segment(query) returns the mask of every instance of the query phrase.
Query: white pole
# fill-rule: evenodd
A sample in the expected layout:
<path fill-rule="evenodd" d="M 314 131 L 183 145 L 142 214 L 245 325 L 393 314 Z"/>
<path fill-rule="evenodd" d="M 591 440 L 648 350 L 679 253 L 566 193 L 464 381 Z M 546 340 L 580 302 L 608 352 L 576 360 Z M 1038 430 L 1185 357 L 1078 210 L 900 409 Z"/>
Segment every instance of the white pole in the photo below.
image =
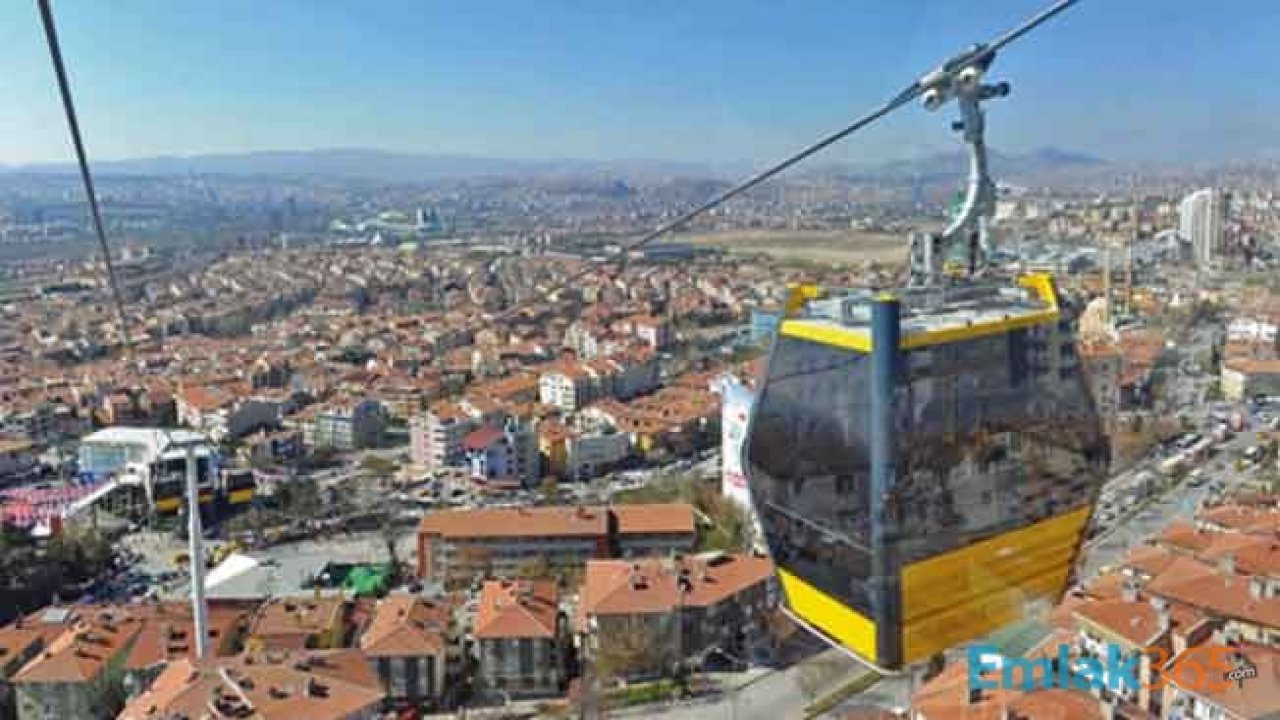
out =
<path fill-rule="evenodd" d="M 196 659 L 201 661 L 206 657 L 207 633 L 204 575 L 204 561 L 197 472 L 197 463 L 194 443 L 187 443 L 186 448 L 186 480 L 188 515 L 189 553 L 189 566 L 191 573 L 191 593 L 193 609 Z"/>

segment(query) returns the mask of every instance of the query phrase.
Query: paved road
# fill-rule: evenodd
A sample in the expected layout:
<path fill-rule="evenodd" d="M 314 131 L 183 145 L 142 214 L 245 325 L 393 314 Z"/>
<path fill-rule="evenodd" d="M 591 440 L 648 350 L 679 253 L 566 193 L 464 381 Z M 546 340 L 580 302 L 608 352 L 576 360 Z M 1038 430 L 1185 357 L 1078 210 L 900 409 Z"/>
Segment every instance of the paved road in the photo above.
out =
<path fill-rule="evenodd" d="M 731 691 L 716 701 L 695 703 L 660 709 L 645 708 L 637 717 L 654 718 L 665 720 L 706 720 L 722 718 L 726 720 L 802 720 L 805 716 L 804 709 L 814 700 L 840 687 L 865 669 L 837 650 L 827 650 L 832 657 L 838 656 L 847 662 L 847 671 L 838 673 L 812 697 L 802 687 L 800 666 L 793 666 L 781 671 L 772 673 L 736 692 Z M 617 717 L 632 717 L 621 713 Z"/>
<path fill-rule="evenodd" d="M 1203 475 L 1210 481 L 1195 489 L 1186 480 L 1126 521 L 1121 522 L 1109 533 L 1099 537 L 1097 542 L 1087 549 L 1080 575 L 1082 580 L 1093 577 L 1103 567 L 1113 564 L 1130 549 L 1142 544 L 1149 538 L 1158 533 L 1174 519 L 1192 520 L 1198 506 L 1209 495 L 1209 486 L 1213 480 L 1221 480 L 1229 492 L 1248 476 L 1250 471 L 1236 472 L 1232 465 L 1246 447 L 1257 444 L 1256 431 L 1246 430 L 1218 446 L 1216 456 L 1202 466 Z"/>

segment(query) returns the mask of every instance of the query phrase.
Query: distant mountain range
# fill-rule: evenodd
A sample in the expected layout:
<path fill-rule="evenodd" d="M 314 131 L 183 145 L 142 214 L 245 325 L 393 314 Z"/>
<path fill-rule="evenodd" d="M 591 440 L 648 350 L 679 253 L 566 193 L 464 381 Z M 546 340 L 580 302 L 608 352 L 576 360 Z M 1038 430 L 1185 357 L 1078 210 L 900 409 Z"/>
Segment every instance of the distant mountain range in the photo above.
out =
<path fill-rule="evenodd" d="M 848 164 L 823 166 L 812 170 L 814 174 L 843 177 L 853 180 L 890 180 L 930 182 L 949 179 L 967 174 L 969 161 L 967 151 L 960 151 L 933 154 L 920 157 L 866 165 Z M 1108 166 L 1107 161 L 1091 156 L 1051 147 L 1046 147 L 1023 153 L 1006 153 L 989 149 L 991 172 L 996 179 L 1038 177 L 1066 172 L 1098 170 Z"/>
<path fill-rule="evenodd" d="M 638 160 L 599 161 L 564 159 L 510 159 L 438 154 L 420 154 L 355 148 L 293 151 L 272 151 L 184 156 L 171 156 L 94 162 L 95 173 L 102 175 L 196 175 L 214 174 L 252 176 L 308 176 L 397 181 L 427 180 L 474 177 L 555 176 L 601 174 L 615 176 L 683 175 L 700 176 L 719 174 L 719 169 L 708 163 Z M 42 173 L 76 172 L 72 163 L 0 166 L 0 171 Z"/>
<path fill-rule="evenodd" d="M 630 178 L 661 177 L 702 177 L 735 178 L 744 176 L 752 169 L 750 163 L 714 163 L 653 160 L 627 160 L 605 161 L 558 159 L 539 160 L 488 158 L 454 155 L 404 153 L 369 149 L 332 149 L 324 150 L 258 152 L 159 157 L 95 162 L 93 167 L 98 175 L 175 175 L 308 176 L 378 180 L 394 182 L 484 177 L 535 177 L 599 175 Z M 860 178 L 937 180 L 966 172 L 968 158 L 962 151 L 868 165 L 849 164 L 818 166 L 804 174 Z M 992 153 L 992 171 L 998 176 L 1025 176 L 1068 169 L 1097 168 L 1106 163 L 1096 158 L 1051 147 L 1020 154 Z M 76 171 L 73 163 L 0 166 L 0 172 L 69 173 Z"/>

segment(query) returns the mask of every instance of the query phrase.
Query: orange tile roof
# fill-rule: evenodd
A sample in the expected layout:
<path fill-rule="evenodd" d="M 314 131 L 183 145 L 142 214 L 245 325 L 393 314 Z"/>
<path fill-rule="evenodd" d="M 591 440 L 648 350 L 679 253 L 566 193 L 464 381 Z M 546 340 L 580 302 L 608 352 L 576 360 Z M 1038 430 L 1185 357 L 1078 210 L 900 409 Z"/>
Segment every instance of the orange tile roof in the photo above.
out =
<path fill-rule="evenodd" d="M 345 600 L 335 597 L 315 598 L 273 598 L 262 605 L 253 619 L 249 629 L 249 635 L 260 640 L 268 647 L 283 649 L 301 649 L 305 647 L 308 639 L 325 632 L 336 624 L 345 610 Z"/>
<path fill-rule="evenodd" d="M 615 505 L 610 510 L 617 520 L 617 530 L 620 535 L 641 534 L 691 534 L 695 532 L 693 507 L 686 503 L 661 503 L 657 504 Z"/>
<path fill-rule="evenodd" d="M 445 635 L 450 623 L 452 611 L 447 605 L 410 595 L 390 595 L 379 602 L 371 623 L 361 638 L 360 647 L 369 657 L 416 657 L 434 655 L 443 652 L 445 644 Z"/>
<path fill-rule="evenodd" d="M 1084 594 L 1091 599 L 1100 600 L 1110 600 L 1119 598 L 1122 593 L 1122 589 L 1126 581 L 1124 575 L 1118 572 L 1111 572 L 1094 577 L 1084 588 Z"/>
<path fill-rule="evenodd" d="M 470 415 L 462 408 L 458 404 L 442 401 L 433 404 L 429 407 L 428 412 L 433 415 L 437 420 L 442 422 L 455 421 L 469 419 Z"/>
<path fill-rule="evenodd" d="M 637 561 L 627 560 L 592 560 L 587 563 L 582 590 L 580 616 L 600 615 L 669 613 L 679 603 L 690 606 L 709 606 L 717 604 L 749 588 L 765 582 L 774 574 L 770 559 L 751 556 L 726 554 L 707 559 L 687 558 L 678 561 L 651 558 Z M 680 598 L 678 581 L 682 573 L 686 573 L 691 588 Z"/>
<path fill-rule="evenodd" d="M 1212 541 L 1208 534 L 1190 523 L 1182 520 L 1174 520 L 1167 525 L 1165 529 L 1157 538 L 1157 542 L 1170 548 L 1193 552 L 1198 552 L 1207 547 Z"/>
<path fill-rule="evenodd" d="M 1148 582 L 1144 588 L 1146 592 L 1194 607 L 1222 617 L 1235 619 L 1280 630 L 1280 597 L 1253 598 L 1248 577 L 1241 575 L 1226 576 L 1221 571 L 1193 558 L 1178 558 L 1161 573 Z"/>
<path fill-rule="evenodd" d="M 478 609 L 474 623 L 474 636 L 480 640 L 523 638 L 551 639 L 558 635 L 559 594 L 554 580 L 492 580 L 484 583 L 481 590 Z"/>
<path fill-rule="evenodd" d="M 1173 561 L 1176 556 L 1165 548 L 1152 545 L 1143 545 L 1131 549 L 1121 560 L 1119 564 L 1123 567 L 1132 568 L 1148 576 L 1153 576 L 1164 570 Z"/>
<path fill-rule="evenodd" d="M 1082 341 L 1077 343 L 1077 351 L 1080 356 L 1092 358 L 1099 357 L 1119 357 L 1120 353 L 1120 349 L 1114 343 L 1099 341 Z"/>
<path fill-rule="evenodd" d="M 358 716 L 373 716 L 385 697 L 380 684 L 363 654 L 356 650 L 269 653 L 199 664 L 185 659 L 172 663 L 159 675 L 147 691 L 132 699 L 118 716 L 118 720 L 159 720 L 180 715 L 193 718 L 207 716 L 211 704 L 225 717 L 248 717 L 264 720 L 337 720 Z"/>
<path fill-rule="evenodd" d="M 194 657 L 194 623 L 190 604 L 182 602 L 166 602 L 153 605 L 145 604 L 130 607 L 130 612 L 144 621 L 138 635 L 125 659 L 124 666 L 126 670 L 149 668 L 161 662 L 187 657 Z M 207 646 L 211 652 L 216 652 L 228 636 L 236 634 L 242 624 L 246 623 L 252 606 L 217 602 L 209 604 L 207 614 L 209 638 Z"/>
<path fill-rule="evenodd" d="M 941 673 L 927 682 L 911 695 L 911 706 L 920 720 L 1004 720 L 1006 709 L 1015 717 L 1032 718 L 1068 718 L 1072 720 L 1103 720 L 1099 701 L 1086 691 L 1057 689 L 1024 691 L 1013 689 L 983 690 L 980 699 L 972 704 L 969 700 L 968 667 L 965 658 L 945 667 Z M 1058 645 L 1072 643 L 1072 633 L 1058 630 L 1027 656 L 1042 657 L 1056 653 Z M 999 683 L 999 671 L 989 671 L 984 677 Z"/>
<path fill-rule="evenodd" d="M 1240 682 L 1232 682 L 1219 689 L 1198 682 L 1195 687 L 1178 687 L 1183 691 L 1224 709 L 1230 717 L 1251 719 L 1280 717 L 1280 649 L 1243 644 L 1238 650 L 1245 660 L 1256 669 L 1258 677 Z M 1187 673 L 1169 673 L 1170 679 L 1174 685 L 1179 685 L 1179 679 L 1185 682 Z"/>
<path fill-rule="evenodd" d="M 228 404 L 233 399 L 220 389 L 196 386 L 183 388 L 178 394 L 178 398 L 184 403 L 202 412 L 216 410 Z"/>
<path fill-rule="evenodd" d="M 1169 628 L 1161 628 L 1157 611 L 1147 601 L 1116 599 L 1086 603 L 1075 610 L 1076 616 L 1137 647 L 1143 648 L 1155 643 Z"/>
<path fill-rule="evenodd" d="M 16 673 L 13 679 L 16 683 L 32 682 L 45 683 L 78 683 L 90 681 L 99 676 L 109 662 L 125 650 L 141 628 L 141 621 L 131 617 L 117 608 L 102 608 L 80 614 L 74 625 L 53 639 L 42 652 Z"/>
<path fill-rule="evenodd" d="M 556 442 L 566 440 L 570 435 L 570 431 L 563 423 L 553 420 L 548 420 L 538 424 L 537 431 L 540 438 L 549 442 Z"/>
<path fill-rule="evenodd" d="M 520 507 L 453 510 L 429 513 L 420 523 L 418 532 L 448 538 L 577 536 L 584 537 L 604 537 L 607 533 L 607 513 L 599 508 L 551 507 Z"/>
<path fill-rule="evenodd" d="M 495 426 L 487 425 L 479 428 L 469 433 L 463 438 L 462 443 L 463 447 L 467 450 L 477 451 L 486 449 L 505 436 L 502 429 Z"/>
<path fill-rule="evenodd" d="M 1231 530 L 1246 532 L 1269 533 L 1280 531 L 1280 511 L 1273 508 L 1229 504 L 1203 511 L 1199 517 L 1205 522 Z"/>
<path fill-rule="evenodd" d="M 0 629 L 0 665 L 5 664 L 15 657 L 22 654 L 34 644 L 40 647 L 46 646 L 71 627 L 76 616 L 67 609 L 66 618 L 51 616 L 46 620 L 43 609 L 16 620 Z"/>
<path fill-rule="evenodd" d="M 1280 375 L 1280 359 L 1264 359 L 1250 358 L 1230 357 L 1223 360 L 1223 367 L 1232 370 L 1248 375 Z"/>

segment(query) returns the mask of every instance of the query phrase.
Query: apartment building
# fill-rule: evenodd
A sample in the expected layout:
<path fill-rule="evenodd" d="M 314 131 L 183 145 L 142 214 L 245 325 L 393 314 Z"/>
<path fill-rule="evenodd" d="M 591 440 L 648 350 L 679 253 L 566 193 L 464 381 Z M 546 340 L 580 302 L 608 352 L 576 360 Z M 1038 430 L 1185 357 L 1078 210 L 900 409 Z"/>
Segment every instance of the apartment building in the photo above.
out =
<path fill-rule="evenodd" d="M 231 388 L 191 386 L 176 392 L 176 408 L 179 422 L 218 441 L 225 439 L 234 440 L 258 429 L 279 427 L 287 404 L 267 397 L 242 397 L 235 394 Z"/>
<path fill-rule="evenodd" d="M 1099 416 L 1108 433 L 1114 429 L 1120 408 L 1121 398 L 1121 391 L 1120 387 L 1122 358 L 1119 348 L 1113 343 L 1105 341 L 1080 342 L 1078 353 L 1085 379 Z"/>
<path fill-rule="evenodd" d="M 12 678 L 34 658 L 47 648 L 52 641 L 72 627 L 77 616 L 63 608 L 48 608 L 20 618 L 0 629 L 0 720 L 14 720 L 17 716 Z"/>
<path fill-rule="evenodd" d="M 1174 612 L 1166 602 L 1157 598 L 1148 601 L 1138 598 L 1135 585 L 1125 587 L 1121 597 L 1083 604 L 1073 612 L 1077 633 L 1075 640 L 1076 655 L 1083 658 L 1094 658 L 1104 662 L 1111 647 L 1117 648 L 1122 656 L 1138 656 L 1136 671 L 1137 686 L 1129 687 L 1119 680 L 1119 687 L 1095 692 L 1133 709 L 1152 712 L 1159 717 L 1162 696 L 1151 689 L 1161 670 L 1148 648 L 1160 648 L 1168 656 L 1172 656 L 1175 632 Z M 1188 625 L 1196 625 L 1202 620 L 1191 611 L 1178 608 L 1177 631 L 1182 634 Z"/>
<path fill-rule="evenodd" d="M 559 592 L 553 580 L 491 580 L 482 585 L 473 631 L 479 663 L 480 680 L 484 686 L 502 691 L 511 696 L 532 696 L 560 694 L 565 679 L 564 654 L 566 647 L 567 625 L 559 605 Z"/>
<path fill-rule="evenodd" d="M 631 452 L 630 436 L 608 429 L 583 432 L 570 431 L 563 441 L 564 460 L 561 477 L 573 481 L 585 481 L 599 476 L 630 456 Z"/>
<path fill-rule="evenodd" d="M 1280 396 L 1280 359 L 1270 359 L 1243 357 L 1228 357 L 1223 360 L 1220 375 L 1220 385 L 1223 396 L 1228 400 L 1237 401 L 1261 395 L 1270 396 Z"/>
<path fill-rule="evenodd" d="M 514 419 L 508 419 L 503 426 L 485 425 L 469 433 L 463 438 L 462 443 L 473 478 L 490 482 L 510 482 L 530 486 L 540 478 L 540 462 L 536 430 Z"/>
<path fill-rule="evenodd" d="M 1224 660 L 1232 666 L 1252 668 L 1255 677 L 1233 683 L 1211 683 L 1198 682 L 1188 673 L 1173 673 L 1170 681 L 1164 688 L 1164 712 L 1160 717 L 1164 720 L 1198 720 L 1205 718 L 1216 720 L 1265 720 L 1280 716 L 1280 648 L 1239 644 Z"/>
<path fill-rule="evenodd" d="M 693 508 L 686 503 L 657 503 L 638 505 L 617 505 L 610 509 L 613 524 L 611 528 L 615 543 L 617 556 L 622 558 L 645 557 L 663 557 L 693 551 L 696 540 L 696 530 Z"/>
<path fill-rule="evenodd" d="M 967 658 L 962 657 L 954 662 L 948 662 L 942 672 L 930 679 L 913 692 L 911 702 L 911 720 L 954 720 L 960 718 L 1061 718 L 1073 720 L 1114 720 L 1118 717 L 1113 706 L 1095 697 L 1085 690 L 1071 689 L 1026 690 L 1001 686 L 1002 670 L 996 665 L 986 665 L 981 671 L 970 669 Z M 1062 644 L 1071 642 L 1072 632 L 1060 630 L 1053 633 L 1026 654 L 1027 659 L 1051 662 Z M 996 689 L 975 689 L 970 686 L 971 671 Z"/>
<path fill-rule="evenodd" d="M 386 408 L 377 400 L 365 400 L 349 406 L 338 406 L 321 409 L 304 431 L 305 442 L 312 447 L 325 447 L 346 451 L 380 446 L 389 418 Z"/>
<path fill-rule="evenodd" d="M 684 658 L 698 657 L 716 647 L 737 655 L 741 652 L 745 640 L 762 627 L 771 604 L 768 586 L 774 572 L 771 561 L 763 557 L 717 553 L 702 557 L 652 558 L 629 560 L 593 560 L 587 564 L 580 597 L 576 626 L 588 656 L 598 655 L 602 648 L 625 647 L 638 653 L 628 658 L 628 670 L 639 675 L 658 670 L 673 659 L 667 650 L 678 639 Z"/>
<path fill-rule="evenodd" d="M 371 620 L 360 639 L 359 646 L 379 679 L 387 696 L 396 700 L 406 700 L 416 704 L 439 699 L 444 691 L 451 666 L 456 667 L 459 650 L 459 633 L 452 604 L 406 594 L 395 594 L 378 601 Z"/>
<path fill-rule="evenodd" d="M 275 597 L 263 603 L 254 615 L 247 631 L 246 649 L 252 652 L 267 650 L 294 650 L 336 648 L 342 646 L 345 634 L 347 605 L 341 597 L 321 597 L 287 598 Z"/>
<path fill-rule="evenodd" d="M 30 440 L 20 439 L 6 439 L 0 438 L 0 486 L 9 481 L 17 481 L 30 475 L 38 469 L 39 461 L 34 445 Z"/>
<path fill-rule="evenodd" d="M 615 557 L 617 553 L 668 554 L 690 550 L 696 541 L 692 507 L 686 504 L 658 504 L 610 507 L 535 507 L 474 509 L 437 512 L 427 515 L 418 527 L 418 576 L 426 580 L 449 583 L 465 582 L 476 576 L 513 575 L 534 562 L 544 562 L 552 568 L 581 568 L 588 560 Z"/>
<path fill-rule="evenodd" d="M 384 695 L 377 676 L 369 667 L 363 654 L 357 650 L 251 654 L 199 664 L 185 659 L 170 664 L 148 690 L 132 698 L 116 720 L 157 720 L 161 718 L 192 718 L 215 717 L 272 720 L 374 720 L 381 717 Z"/>
<path fill-rule="evenodd" d="M 522 566 L 534 561 L 544 561 L 552 567 L 579 567 L 592 557 L 609 557 L 608 513 L 602 508 L 546 507 L 522 507 L 518 508 L 493 508 L 436 512 L 425 516 L 418 528 L 418 576 L 426 580 L 449 583 L 469 581 L 474 576 L 508 575 L 517 573 Z"/>
<path fill-rule="evenodd" d="M 143 623 L 116 608 L 104 608 L 75 613 L 70 609 L 52 608 L 45 613 L 68 613 L 72 626 L 51 640 L 39 654 L 12 677 L 15 691 L 18 720 L 46 720 L 50 718 L 92 718 L 122 686 L 124 661 Z"/>
<path fill-rule="evenodd" d="M 478 426 L 478 422 L 465 409 L 454 403 L 440 402 L 431 406 L 426 412 L 411 419 L 410 424 L 410 451 L 412 463 L 433 470 L 459 464 L 465 459 L 465 453 L 462 442 L 463 438 Z"/>
<path fill-rule="evenodd" d="M 566 412 L 574 412 L 584 407 L 599 396 L 599 388 L 595 374 L 581 364 L 570 361 L 564 361 L 543 372 L 539 379 L 539 398 L 542 403 L 556 407 Z"/>

